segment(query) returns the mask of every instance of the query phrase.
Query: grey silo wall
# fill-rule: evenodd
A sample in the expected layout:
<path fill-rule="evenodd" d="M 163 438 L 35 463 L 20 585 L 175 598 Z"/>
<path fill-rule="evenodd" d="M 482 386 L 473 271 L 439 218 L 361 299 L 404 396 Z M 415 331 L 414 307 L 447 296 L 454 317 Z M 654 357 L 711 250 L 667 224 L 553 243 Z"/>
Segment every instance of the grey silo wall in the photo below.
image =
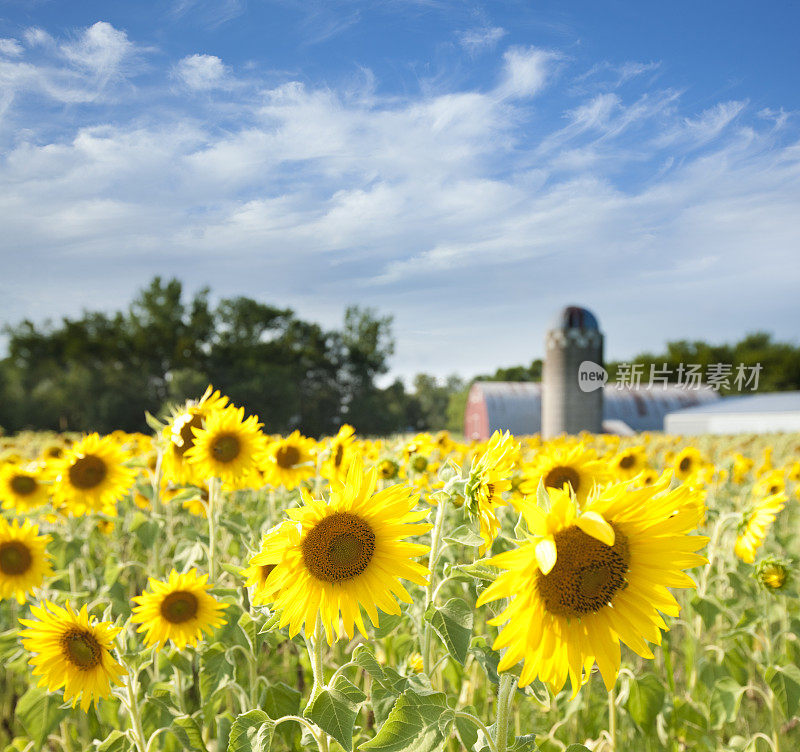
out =
<path fill-rule="evenodd" d="M 578 382 L 578 370 L 581 363 L 588 360 L 603 365 L 603 335 L 596 329 L 553 329 L 547 333 L 543 374 L 542 405 L 542 433 L 545 438 L 551 438 L 562 433 L 574 434 L 584 430 L 596 433 L 602 431 L 603 401 L 603 389 L 598 389 L 592 392 L 582 392 Z"/>

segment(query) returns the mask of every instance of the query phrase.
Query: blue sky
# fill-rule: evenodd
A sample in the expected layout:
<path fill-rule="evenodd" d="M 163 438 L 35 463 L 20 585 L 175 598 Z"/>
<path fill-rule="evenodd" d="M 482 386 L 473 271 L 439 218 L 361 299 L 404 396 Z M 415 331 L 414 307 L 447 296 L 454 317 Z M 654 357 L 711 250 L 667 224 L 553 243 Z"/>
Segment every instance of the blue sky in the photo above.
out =
<path fill-rule="evenodd" d="M 85 307 L 116 310 L 156 273 L 182 278 L 190 291 L 208 284 L 217 296 L 243 294 L 294 309 L 303 317 L 336 327 L 348 302 L 368 305 L 395 316 L 394 375 L 486 372 L 541 356 L 546 326 L 560 306 L 575 302 L 594 309 L 606 334 L 607 357 L 621 359 L 681 337 L 728 341 L 760 328 L 797 343 L 800 312 L 800 68 L 798 3 L 678 2 L 667 5 L 626 2 L 264 2 L 257 0 L 62 3 L 0 1 L 0 323 L 74 315 Z"/>

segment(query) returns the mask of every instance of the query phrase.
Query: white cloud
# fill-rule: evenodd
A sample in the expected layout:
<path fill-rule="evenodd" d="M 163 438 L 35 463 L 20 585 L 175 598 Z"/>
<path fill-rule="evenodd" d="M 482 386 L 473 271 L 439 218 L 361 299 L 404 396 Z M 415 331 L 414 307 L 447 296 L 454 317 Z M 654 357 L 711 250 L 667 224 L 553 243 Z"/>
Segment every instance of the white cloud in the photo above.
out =
<path fill-rule="evenodd" d="M 696 146 L 702 146 L 717 138 L 744 110 L 748 103 L 740 101 L 729 101 L 719 103 L 704 111 L 696 118 L 685 118 L 670 130 L 666 132 L 658 139 L 658 143 L 663 146 L 679 141 L 684 141 Z"/>
<path fill-rule="evenodd" d="M 489 27 L 488 26 L 460 32 L 456 34 L 460 44 L 469 54 L 474 55 L 489 49 L 494 48 L 501 39 L 507 34 L 506 30 L 500 27 Z"/>
<path fill-rule="evenodd" d="M 553 63 L 559 56 L 552 52 L 531 47 L 527 48 L 513 47 L 504 53 L 504 71 L 503 78 L 497 90 L 499 95 L 504 98 L 521 98 L 533 96 L 539 92 L 545 85 Z"/>
<path fill-rule="evenodd" d="M 61 52 L 72 64 L 97 76 L 100 81 L 105 82 L 121 73 L 122 64 L 132 55 L 134 47 L 124 31 L 116 29 L 108 22 L 98 22 L 85 30 L 75 42 L 61 45 Z"/>
<path fill-rule="evenodd" d="M 176 67 L 176 72 L 179 77 L 191 90 L 207 90 L 224 85 L 227 73 L 225 65 L 219 57 L 205 54 L 193 54 L 180 60 Z"/>
<path fill-rule="evenodd" d="M 19 57 L 23 52 L 23 48 L 17 39 L 9 38 L 0 38 L 0 54 L 10 57 Z"/>
<path fill-rule="evenodd" d="M 35 27 L 31 27 L 24 32 L 24 38 L 27 44 L 32 47 L 41 46 L 47 46 L 52 44 L 54 40 L 50 34 L 41 28 Z"/>

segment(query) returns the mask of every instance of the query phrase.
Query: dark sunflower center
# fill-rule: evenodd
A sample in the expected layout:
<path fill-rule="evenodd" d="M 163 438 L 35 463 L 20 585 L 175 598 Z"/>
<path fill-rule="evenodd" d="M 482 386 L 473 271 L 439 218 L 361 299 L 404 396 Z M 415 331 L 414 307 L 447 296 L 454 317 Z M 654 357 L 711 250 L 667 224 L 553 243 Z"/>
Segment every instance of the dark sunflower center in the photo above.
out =
<path fill-rule="evenodd" d="M 412 466 L 415 471 L 420 473 L 425 471 L 427 467 L 428 463 L 427 458 L 421 455 L 416 455 L 412 460 Z"/>
<path fill-rule="evenodd" d="M 32 556 L 28 547 L 22 541 L 9 541 L 4 543 L 0 544 L 0 570 L 3 574 L 12 576 L 23 574 L 29 569 L 32 563 Z"/>
<path fill-rule="evenodd" d="M 769 489 L 769 493 L 772 495 L 776 494 L 780 491 L 780 487 L 777 485 L 771 485 Z"/>
<path fill-rule="evenodd" d="M 360 517 L 349 512 L 337 512 L 323 519 L 312 528 L 303 540 L 302 549 L 304 564 L 312 576 L 326 582 L 338 582 L 356 577 L 366 569 L 374 555 L 375 547 L 375 534 L 367 522 Z"/>
<path fill-rule="evenodd" d="M 600 610 L 611 602 L 616 593 L 628 586 L 625 577 L 629 569 L 630 555 L 626 536 L 612 523 L 615 534 L 615 546 L 608 546 L 585 533 L 575 525 L 555 534 L 557 554 L 556 564 L 547 575 L 540 573 L 537 578 L 537 586 L 546 608 L 551 614 L 572 618 L 578 618 Z"/>
<path fill-rule="evenodd" d="M 36 491 L 37 484 L 35 479 L 26 475 L 15 475 L 11 480 L 11 487 L 15 494 L 22 496 L 27 496 L 32 494 Z"/>
<path fill-rule="evenodd" d="M 301 457 L 300 451 L 297 447 L 290 445 L 280 447 L 276 452 L 275 459 L 278 466 L 285 469 L 289 469 L 295 466 L 300 461 Z"/>
<path fill-rule="evenodd" d="M 71 485 L 82 490 L 88 490 L 96 487 L 106 478 L 107 472 L 107 467 L 105 462 L 99 457 L 92 455 L 85 455 L 76 460 L 69 469 L 69 477 Z"/>
<path fill-rule="evenodd" d="M 239 456 L 241 448 L 239 438 L 231 434 L 223 434 L 218 437 L 212 442 L 211 451 L 215 460 L 224 463 L 228 463 L 233 461 Z"/>
<path fill-rule="evenodd" d="M 545 477 L 544 482 L 545 486 L 551 488 L 562 489 L 564 484 L 568 483 L 574 492 L 578 491 L 580 484 L 580 477 L 577 471 L 570 467 L 557 466 L 551 469 Z"/>
<path fill-rule="evenodd" d="M 64 657 L 77 668 L 84 671 L 92 669 L 101 663 L 102 655 L 102 648 L 92 633 L 81 629 L 73 628 L 66 632 L 61 638 L 61 645 Z"/>
<path fill-rule="evenodd" d="M 688 457 L 684 457 L 679 464 L 679 468 L 681 472 L 687 472 L 691 468 L 692 464 L 692 460 Z"/>
<path fill-rule="evenodd" d="M 342 444 L 338 444 L 335 451 L 334 458 L 333 462 L 334 466 L 338 468 L 341 464 L 343 457 L 344 452 L 344 448 Z"/>
<path fill-rule="evenodd" d="M 624 455 L 619 462 L 619 467 L 623 469 L 629 469 L 635 465 L 635 457 L 632 455 Z"/>
<path fill-rule="evenodd" d="M 389 460 L 384 460 L 379 467 L 380 474 L 383 479 L 390 479 L 396 476 L 397 470 L 397 466 L 393 461 Z"/>
<path fill-rule="evenodd" d="M 52 447 L 47 449 L 46 456 L 50 458 L 60 458 L 62 454 L 62 449 L 59 447 Z"/>
<path fill-rule="evenodd" d="M 196 616 L 198 609 L 198 599 L 193 593 L 186 591 L 175 591 L 166 596 L 162 602 L 160 608 L 161 616 L 170 623 L 179 624 L 188 621 Z"/>
<path fill-rule="evenodd" d="M 203 426 L 203 418 L 201 414 L 192 414 L 191 417 L 188 415 L 183 416 L 182 423 L 179 430 L 180 444 L 173 440 L 173 448 L 176 453 L 182 456 L 187 450 L 193 446 L 195 437 L 193 428 L 201 429 Z"/>

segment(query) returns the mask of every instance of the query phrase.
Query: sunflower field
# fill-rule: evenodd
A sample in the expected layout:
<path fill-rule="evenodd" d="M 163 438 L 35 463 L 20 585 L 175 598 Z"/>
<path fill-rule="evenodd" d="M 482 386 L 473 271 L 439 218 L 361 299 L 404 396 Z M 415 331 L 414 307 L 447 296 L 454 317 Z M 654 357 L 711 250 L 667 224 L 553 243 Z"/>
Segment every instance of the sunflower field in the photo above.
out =
<path fill-rule="evenodd" d="M 582 435 L 551 440 L 495 434 L 486 442 L 464 443 L 446 432 L 380 439 L 359 438 L 349 425 L 319 442 L 298 433 L 271 436 L 258 419 L 210 387 L 203 396 L 148 420 L 154 434 L 66 435 L 27 433 L 0 440 L 0 750 L 85 752 L 264 752 L 268 750 L 541 752 L 698 750 L 794 752 L 800 748 L 800 613 L 797 584 L 800 435 L 706 437 Z"/>

